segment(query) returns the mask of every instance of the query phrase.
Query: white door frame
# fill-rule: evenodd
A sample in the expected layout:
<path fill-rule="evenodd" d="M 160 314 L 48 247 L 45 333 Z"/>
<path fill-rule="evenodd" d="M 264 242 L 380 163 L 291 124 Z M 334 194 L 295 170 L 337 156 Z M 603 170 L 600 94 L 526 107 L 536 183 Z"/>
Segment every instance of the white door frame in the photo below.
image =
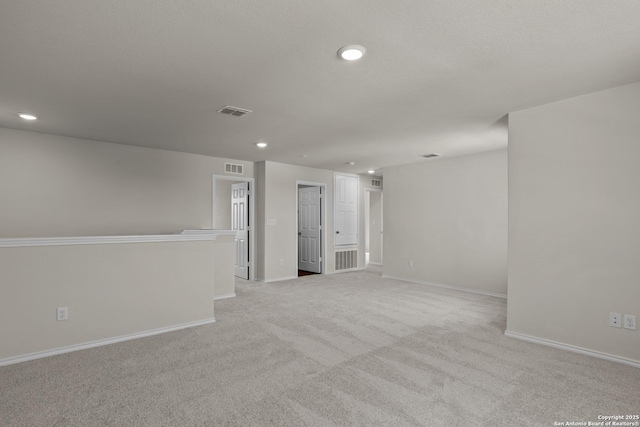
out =
<path fill-rule="evenodd" d="M 384 229 L 383 225 L 384 221 L 384 216 L 382 216 L 383 222 L 380 224 L 383 231 L 382 234 L 383 235 L 381 245 L 381 264 L 385 263 L 384 262 L 383 241 L 384 243 Z M 365 188 L 365 192 L 370 192 L 383 193 L 383 189 L 369 188 Z M 365 230 L 365 239 L 369 239 L 369 245 L 370 243 L 370 230 Z M 368 202 L 370 206 L 370 198 L 365 197 L 365 201 L 369 201 Z M 370 218 L 368 218 L 367 217 L 366 221 L 369 226 L 370 223 Z M 368 207 L 368 213 L 369 217 L 370 217 L 371 213 Z M 364 242 L 366 248 L 367 241 Z M 383 205 L 384 207 L 384 201 L 382 201 Z"/>
<path fill-rule="evenodd" d="M 239 177 L 224 175 L 213 175 L 212 180 L 212 210 L 211 219 L 212 228 L 215 223 L 216 181 L 221 180 L 241 182 L 248 182 L 250 187 L 249 194 L 249 241 L 249 280 L 255 280 L 255 273 L 256 269 L 255 262 L 255 244 L 256 240 L 255 215 L 255 178 Z"/>
<path fill-rule="evenodd" d="M 296 270 L 297 271 L 298 260 L 299 256 L 298 237 L 299 217 L 298 212 L 299 204 L 298 189 L 300 185 L 306 186 L 321 187 L 321 204 L 320 221 L 322 228 L 320 235 L 321 237 L 321 242 L 320 255 L 322 260 L 321 263 L 321 274 L 325 274 L 326 270 L 326 235 L 327 229 L 326 220 L 327 198 L 327 184 L 325 183 L 305 181 L 296 180 L 295 191 L 295 206 L 296 212 L 295 219 L 295 248 Z"/>

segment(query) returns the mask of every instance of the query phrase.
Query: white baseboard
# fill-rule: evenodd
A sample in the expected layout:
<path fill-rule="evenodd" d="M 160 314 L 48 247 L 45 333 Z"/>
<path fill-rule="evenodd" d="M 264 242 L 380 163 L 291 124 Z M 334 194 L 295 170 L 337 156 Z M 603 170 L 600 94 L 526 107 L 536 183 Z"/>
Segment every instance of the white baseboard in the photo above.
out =
<path fill-rule="evenodd" d="M 229 294 L 225 294 L 218 296 L 214 297 L 214 301 L 219 300 L 236 297 L 236 294 L 234 293 L 227 293 Z"/>
<path fill-rule="evenodd" d="M 296 276 L 292 276 L 276 278 L 266 280 L 264 279 L 258 280 L 264 283 L 269 283 L 283 281 L 287 280 L 296 279 L 298 278 L 297 274 Z"/>
<path fill-rule="evenodd" d="M 211 318 L 202 320 L 175 325 L 121 336 L 88 342 L 54 349 L 31 353 L 23 355 L 0 359 L 0 366 L 4 366 L 41 358 L 87 349 L 150 336 L 182 329 L 214 323 L 216 318 Z"/>
<path fill-rule="evenodd" d="M 383 264 L 382 263 L 372 262 L 368 262 L 367 265 L 383 266 Z"/>
<path fill-rule="evenodd" d="M 358 268 L 343 269 L 339 270 L 335 270 L 331 272 L 325 273 L 328 274 L 337 274 L 346 273 L 350 272 L 361 271 L 365 269 L 364 267 L 356 267 Z"/>
<path fill-rule="evenodd" d="M 638 368 L 640 368 L 640 361 L 630 359 L 580 347 L 545 339 L 509 331 L 505 331 L 505 336 L 521 340 L 556 348 L 581 354 L 628 365 Z"/>
<path fill-rule="evenodd" d="M 460 287 L 449 285 L 430 282 L 401 277 L 397 276 L 387 275 L 383 274 L 382 277 L 397 280 L 437 287 L 455 290 L 477 294 L 495 297 L 500 298 L 507 298 L 507 294 L 496 293 L 485 291 L 468 288 Z"/>

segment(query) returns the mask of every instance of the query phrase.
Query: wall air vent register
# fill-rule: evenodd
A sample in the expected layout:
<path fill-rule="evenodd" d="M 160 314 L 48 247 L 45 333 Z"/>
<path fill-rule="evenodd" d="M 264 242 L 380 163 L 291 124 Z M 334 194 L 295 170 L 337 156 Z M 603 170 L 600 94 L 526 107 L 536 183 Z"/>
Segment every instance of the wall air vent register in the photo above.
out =
<path fill-rule="evenodd" d="M 253 112 L 250 110 L 244 109 L 237 107 L 230 106 L 226 106 L 217 111 L 217 112 L 237 117 L 241 117 L 247 114 Z"/>
<path fill-rule="evenodd" d="M 239 164 L 225 163 L 225 173 L 234 174 L 243 174 L 243 165 Z"/>

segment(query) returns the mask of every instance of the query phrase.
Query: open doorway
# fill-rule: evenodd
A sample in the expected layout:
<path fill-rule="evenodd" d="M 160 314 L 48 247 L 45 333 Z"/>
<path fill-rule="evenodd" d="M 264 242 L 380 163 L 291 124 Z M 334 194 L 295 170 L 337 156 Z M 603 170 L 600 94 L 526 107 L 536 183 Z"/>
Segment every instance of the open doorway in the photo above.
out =
<path fill-rule="evenodd" d="M 212 229 L 231 230 L 236 231 L 235 266 L 235 276 L 247 280 L 254 280 L 253 258 L 255 243 L 255 239 L 253 235 L 254 225 L 254 179 L 237 177 L 221 176 L 214 175 L 213 184 Z"/>
<path fill-rule="evenodd" d="M 383 262 L 383 191 L 375 189 L 366 189 L 365 195 L 365 264 L 377 265 L 381 266 Z"/>
<path fill-rule="evenodd" d="M 298 277 L 315 274 L 320 274 L 324 272 L 324 240 L 325 207 L 324 199 L 326 191 L 326 184 L 303 182 L 297 181 L 297 219 L 296 223 L 297 233 Z"/>

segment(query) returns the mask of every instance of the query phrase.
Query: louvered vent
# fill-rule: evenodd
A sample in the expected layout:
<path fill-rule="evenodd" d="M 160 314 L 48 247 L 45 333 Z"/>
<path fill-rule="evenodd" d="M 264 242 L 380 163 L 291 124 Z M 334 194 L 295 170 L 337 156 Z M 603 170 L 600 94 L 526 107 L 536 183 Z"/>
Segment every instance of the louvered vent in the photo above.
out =
<path fill-rule="evenodd" d="M 226 173 L 235 174 L 243 174 L 243 165 L 239 164 L 237 164 L 225 163 L 225 171 Z"/>
<path fill-rule="evenodd" d="M 249 110 L 236 107 L 230 106 L 226 106 L 217 111 L 220 113 L 238 117 L 241 117 L 253 111 Z"/>
<path fill-rule="evenodd" d="M 422 157 L 427 158 L 433 158 L 438 157 L 441 155 L 438 153 L 429 153 L 431 154 L 422 155 Z"/>
<path fill-rule="evenodd" d="M 357 268 L 357 250 L 347 250 L 345 251 L 340 251 L 335 253 L 335 271 L 341 270 L 352 269 Z"/>
<path fill-rule="evenodd" d="M 372 187 L 376 187 L 380 188 L 382 185 L 381 180 L 377 179 L 372 179 L 371 182 Z"/>

